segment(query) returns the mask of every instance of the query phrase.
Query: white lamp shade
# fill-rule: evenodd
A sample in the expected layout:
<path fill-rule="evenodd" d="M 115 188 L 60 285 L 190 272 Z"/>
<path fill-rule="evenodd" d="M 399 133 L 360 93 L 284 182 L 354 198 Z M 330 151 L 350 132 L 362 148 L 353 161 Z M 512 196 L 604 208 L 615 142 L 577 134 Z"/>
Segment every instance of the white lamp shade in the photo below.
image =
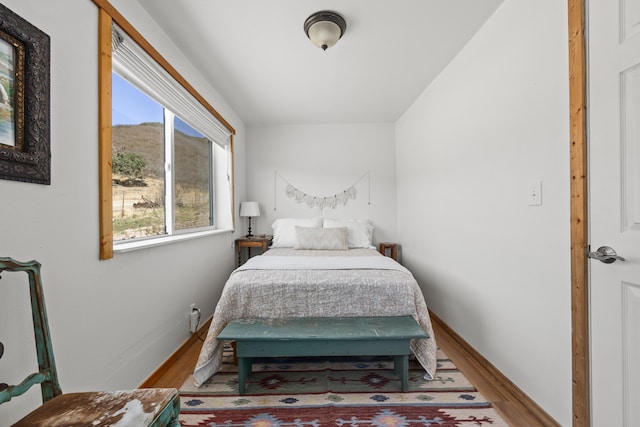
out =
<path fill-rule="evenodd" d="M 240 217 L 260 217 L 259 203 L 254 201 L 250 201 L 248 202 L 240 202 Z"/>
<path fill-rule="evenodd" d="M 310 26 L 308 30 L 308 36 L 309 38 L 315 46 L 326 49 L 334 46 L 341 37 L 342 33 L 341 29 L 336 23 L 329 21 L 320 21 Z"/>

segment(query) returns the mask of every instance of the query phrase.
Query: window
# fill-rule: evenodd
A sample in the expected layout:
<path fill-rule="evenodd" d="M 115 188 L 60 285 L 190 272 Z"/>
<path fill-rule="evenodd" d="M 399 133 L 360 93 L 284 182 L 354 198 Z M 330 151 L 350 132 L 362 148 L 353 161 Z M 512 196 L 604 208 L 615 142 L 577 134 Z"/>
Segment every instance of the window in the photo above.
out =
<path fill-rule="evenodd" d="M 180 231 L 215 226 L 213 204 L 213 149 L 211 141 L 194 128 L 114 72 L 112 76 L 112 153 L 113 239 L 119 241 L 168 234 Z"/>
<path fill-rule="evenodd" d="M 114 250 L 126 250 L 209 233 L 216 229 L 231 230 L 233 226 L 233 129 L 130 25 L 107 1 L 93 0 L 99 7 L 100 81 L 100 259 L 112 258 Z"/>
<path fill-rule="evenodd" d="M 114 24 L 112 40 L 112 156 L 113 242 L 177 234 L 216 226 L 214 206 L 216 200 L 213 185 L 215 179 L 213 143 L 225 148 L 229 143 L 230 135 L 214 117 L 203 108 L 168 75 L 130 38 Z"/>

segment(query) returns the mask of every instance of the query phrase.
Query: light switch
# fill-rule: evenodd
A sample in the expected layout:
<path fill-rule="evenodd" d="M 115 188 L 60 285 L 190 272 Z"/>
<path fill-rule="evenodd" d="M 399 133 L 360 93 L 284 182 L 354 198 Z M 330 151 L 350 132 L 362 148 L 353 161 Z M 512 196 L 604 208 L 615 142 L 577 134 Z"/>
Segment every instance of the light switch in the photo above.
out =
<path fill-rule="evenodd" d="M 541 182 L 540 180 L 535 180 L 529 182 L 527 189 L 528 205 L 531 206 L 537 206 L 542 205 Z"/>

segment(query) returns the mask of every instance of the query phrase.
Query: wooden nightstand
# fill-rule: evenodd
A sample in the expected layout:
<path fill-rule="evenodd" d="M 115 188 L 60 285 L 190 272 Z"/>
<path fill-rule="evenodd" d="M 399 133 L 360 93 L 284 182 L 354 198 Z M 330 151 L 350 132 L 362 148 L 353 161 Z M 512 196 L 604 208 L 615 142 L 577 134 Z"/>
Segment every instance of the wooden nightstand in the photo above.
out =
<path fill-rule="evenodd" d="M 397 261 L 398 255 L 398 247 L 397 243 L 387 242 L 382 242 L 380 243 L 379 244 L 379 252 L 384 255 L 387 256 L 387 251 L 388 249 L 390 253 L 390 257 L 396 261 Z"/>
<path fill-rule="evenodd" d="M 237 264 L 239 267 L 242 263 L 242 249 L 247 247 L 247 259 L 251 258 L 251 248 L 254 247 L 261 248 L 263 252 L 267 250 L 272 241 L 273 236 L 269 235 L 265 235 L 262 237 L 256 236 L 239 238 L 235 240 L 235 244 L 237 255 Z"/>

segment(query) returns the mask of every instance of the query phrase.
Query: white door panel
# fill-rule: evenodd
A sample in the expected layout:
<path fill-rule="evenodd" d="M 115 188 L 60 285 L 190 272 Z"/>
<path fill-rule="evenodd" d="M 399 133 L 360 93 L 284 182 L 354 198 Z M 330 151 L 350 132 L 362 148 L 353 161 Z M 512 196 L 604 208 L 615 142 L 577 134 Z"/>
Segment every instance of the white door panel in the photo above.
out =
<path fill-rule="evenodd" d="M 606 264 L 594 259 L 590 261 L 591 394 L 592 426 L 640 426 L 640 370 L 637 366 L 640 362 L 640 0 L 588 0 L 588 82 L 589 206 L 590 242 L 592 251 L 601 246 L 610 246 L 626 260 Z"/>

